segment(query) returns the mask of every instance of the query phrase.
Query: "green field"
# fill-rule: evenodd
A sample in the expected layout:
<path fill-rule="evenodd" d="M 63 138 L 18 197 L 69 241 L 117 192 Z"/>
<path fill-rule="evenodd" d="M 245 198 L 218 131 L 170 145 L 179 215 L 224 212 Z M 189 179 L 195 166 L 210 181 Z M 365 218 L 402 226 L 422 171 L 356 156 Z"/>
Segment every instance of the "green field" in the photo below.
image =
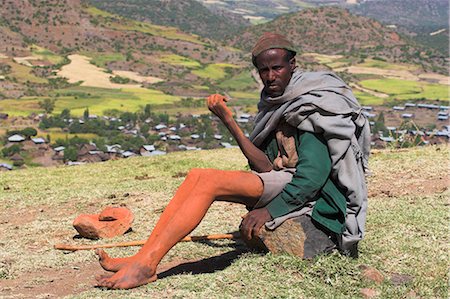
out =
<path fill-rule="evenodd" d="M 144 33 L 156 36 L 160 36 L 168 39 L 185 41 L 201 45 L 207 45 L 203 42 L 202 42 L 198 36 L 193 34 L 187 34 L 182 32 L 178 29 L 174 27 L 162 26 L 150 24 L 149 23 L 136 21 L 124 18 L 114 14 L 109 13 L 91 6 L 86 8 L 85 7 L 85 11 L 94 17 L 99 17 L 104 18 L 108 21 L 106 23 L 108 27 L 118 30 L 127 31 L 135 31 Z"/>
<path fill-rule="evenodd" d="M 132 290 L 114 291 L 96 288 L 94 275 L 102 273 L 93 251 L 81 251 L 70 253 L 54 250 L 53 245 L 57 243 L 80 244 L 98 244 L 146 239 L 163 210 L 188 171 L 194 167 L 230 170 L 244 170 L 247 164 L 245 157 L 237 150 L 213 150 L 197 152 L 179 152 L 160 157 L 141 157 L 70 167 L 65 166 L 19 170 L 0 174 L 0 219 L 2 223 L 0 266 L 0 284 L 4 298 L 167 298 L 362 298 L 361 289 L 370 288 L 379 294 L 377 298 L 448 298 L 449 235 L 448 230 L 448 191 L 445 186 L 446 163 L 449 153 L 448 146 L 434 147 L 429 146 L 402 151 L 381 151 L 371 157 L 370 164 L 372 174 L 368 179 L 370 195 L 365 238 L 360 244 L 360 255 L 358 259 L 346 258 L 336 253 L 311 260 L 302 260 L 293 256 L 248 252 L 242 243 L 229 240 L 176 244 L 161 262 L 162 267 L 173 270 L 155 282 Z M 72 226 L 74 218 L 81 213 L 97 213 L 108 205 L 125 205 L 134 212 L 133 232 L 108 240 L 90 240 L 73 238 L 76 233 Z M 218 202 L 214 203 L 193 235 L 232 232 L 238 229 L 241 218 L 247 211 L 243 206 Z M 379 284 L 364 278 L 362 274 L 364 267 L 376 268 L 385 280 Z M 114 257 L 128 256 L 137 252 L 136 247 L 106 249 Z M 147 175 L 149 179 L 140 180 L 136 177 Z"/>
<path fill-rule="evenodd" d="M 258 91 L 252 92 L 251 92 L 232 91 L 228 93 L 233 97 L 231 98 L 241 99 L 246 100 L 244 99 L 253 100 L 259 100 L 260 98 L 260 94 Z"/>
<path fill-rule="evenodd" d="M 169 95 L 157 90 L 138 88 L 134 89 L 126 88 L 120 90 L 78 86 L 66 89 L 53 91 L 52 96 L 56 99 L 55 108 L 52 114 L 58 114 L 64 109 L 70 109 L 73 116 L 82 116 L 85 109 L 89 108 L 90 114 L 103 115 L 105 110 L 109 110 L 116 109 L 120 111 L 127 111 L 134 112 L 140 110 L 147 104 L 155 105 L 168 104 L 179 101 L 181 97 Z M 42 113 L 43 111 L 39 106 L 39 102 L 44 98 L 36 97 L 23 97 L 25 98 L 10 100 L 3 100 L 0 108 L 0 112 L 7 113 L 12 116 L 26 116 L 32 113 Z"/>
<path fill-rule="evenodd" d="M 197 61 L 193 59 L 186 57 L 174 54 L 166 54 L 168 55 L 164 55 L 159 58 L 161 62 L 165 62 L 176 66 L 182 66 L 190 68 L 197 68 L 201 67 L 201 64 Z"/>
<path fill-rule="evenodd" d="M 65 58 L 61 56 L 56 54 L 49 50 L 36 45 L 32 45 L 30 48 L 32 52 L 33 56 L 35 56 L 39 57 L 43 60 L 46 60 L 52 63 L 52 64 L 56 64 L 61 63 L 64 59 Z"/>
<path fill-rule="evenodd" d="M 7 64 L 11 66 L 11 72 L 5 76 L 12 78 L 15 78 L 18 82 L 23 83 L 30 82 L 35 83 L 44 84 L 48 83 L 48 80 L 44 78 L 38 77 L 31 73 L 32 69 L 33 68 L 26 66 L 22 65 L 18 63 L 8 61 Z"/>
<path fill-rule="evenodd" d="M 387 62 L 379 60 L 371 59 L 367 59 L 363 62 L 355 66 L 363 67 L 367 67 L 384 69 L 391 70 L 404 70 L 413 71 L 419 69 L 419 67 L 415 65 L 405 64 L 399 64 Z"/>
<path fill-rule="evenodd" d="M 239 68 L 239 66 L 233 64 L 223 63 L 217 63 L 213 64 L 210 64 L 205 67 L 201 69 L 196 69 L 191 72 L 201 78 L 208 79 L 215 81 L 225 78 L 227 74 L 226 69 L 229 68 Z"/>
<path fill-rule="evenodd" d="M 237 90 L 241 90 L 256 89 L 257 85 L 250 72 L 251 71 L 245 71 L 229 79 L 223 81 L 218 84 L 218 86 L 224 89 Z"/>
<path fill-rule="evenodd" d="M 428 83 L 415 81 L 411 81 L 396 79 L 374 79 L 370 80 L 363 80 L 358 83 L 365 88 L 384 93 L 389 94 L 391 99 L 398 99 L 405 100 L 423 98 L 434 100 L 438 99 L 442 101 L 448 101 L 449 97 L 449 87 L 445 85 Z"/>
<path fill-rule="evenodd" d="M 82 51 L 81 55 L 84 55 L 92 58 L 89 62 L 101 68 L 106 68 L 106 66 L 109 62 L 124 61 L 126 60 L 126 58 L 123 54 L 119 53 L 106 53 L 108 54 L 102 53 L 90 53 L 92 52 L 84 53 Z"/>
<path fill-rule="evenodd" d="M 384 99 L 374 96 L 365 92 L 360 91 L 353 89 L 353 93 L 361 105 L 381 105 L 384 103 Z"/>
<path fill-rule="evenodd" d="M 50 136 L 51 142 L 55 142 L 58 139 L 64 139 L 62 140 L 70 139 L 76 136 L 82 138 L 86 139 L 91 140 L 98 137 L 98 135 L 91 133 L 72 133 L 64 132 L 59 128 L 50 128 L 44 131 L 40 130 L 37 136 L 45 138 L 47 138 L 47 135 Z"/>

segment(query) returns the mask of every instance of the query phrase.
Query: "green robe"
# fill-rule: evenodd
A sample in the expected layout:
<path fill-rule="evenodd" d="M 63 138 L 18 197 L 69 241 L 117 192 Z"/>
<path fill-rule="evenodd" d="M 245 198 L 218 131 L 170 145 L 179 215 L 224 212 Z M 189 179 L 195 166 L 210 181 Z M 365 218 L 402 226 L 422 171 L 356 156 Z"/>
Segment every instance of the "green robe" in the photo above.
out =
<path fill-rule="evenodd" d="M 266 207 L 273 218 L 276 218 L 302 208 L 305 203 L 311 201 L 316 201 L 312 213 L 312 218 L 327 229 L 335 233 L 340 234 L 345 230 L 346 200 L 343 194 L 336 186 L 334 182 L 330 179 L 331 167 L 331 160 L 327 145 L 323 139 L 318 135 L 309 132 L 297 131 L 295 138 L 298 160 L 296 167 L 296 171 L 291 182 L 286 185 L 280 194 L 275 197 Z M 272 163 L 278 154 L 278 147 L 275 136 L 272 134 L 261 147 Z"/>

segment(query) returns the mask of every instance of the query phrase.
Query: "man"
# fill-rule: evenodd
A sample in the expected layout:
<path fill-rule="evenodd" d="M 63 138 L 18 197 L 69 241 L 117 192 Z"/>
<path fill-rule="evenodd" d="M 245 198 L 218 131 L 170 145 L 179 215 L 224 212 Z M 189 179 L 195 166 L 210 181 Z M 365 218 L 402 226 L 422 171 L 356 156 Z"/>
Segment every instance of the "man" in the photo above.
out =
<path fill-rule="evenodd" d="M 322 241 L 310 251 L 308 257 L 327 251 L 336 244 L 344 253 L 352 249 L 363 236 L 366 204 L 366 191 L 364 177 L 367 154 L 367 121 L 361 113 L 361 109 L 346 85 L 332 73 L 305 73 L 297 70 L 293 46 L 284 36 L 270 33 L 264 35 L 257 43 L 252 52 L 252 59 L 264 84 L 255 127 L 249 141 L 237 125 L 230 110 L 226 105 L 226 98 L 218 94 L 212 95 L 207 99 L 208 108 L 226 125 L 248 160 L 253 172 L 195 169 L 191 170 L 164 211 L 147 241 L 136 255 L 126 258 L 111 258 L 102 250 L 97 251 L 101 266 L 114 274 L 97 277 L 98 285 L 114 289 L 128 289 L 156 280 L 156 267 L 165 254 L 180 240 L 187 235 L 198 225 L 215 199 L 244 204 L 251 210 L 245 217 L 240 227 L 242 238 L 249 240 L 257 236 L 263 225 L 270 229 L 274 229 L 289 217 L 302 216 L 302 226 L 309 232 L 311 239 L 316 237 Z"/>

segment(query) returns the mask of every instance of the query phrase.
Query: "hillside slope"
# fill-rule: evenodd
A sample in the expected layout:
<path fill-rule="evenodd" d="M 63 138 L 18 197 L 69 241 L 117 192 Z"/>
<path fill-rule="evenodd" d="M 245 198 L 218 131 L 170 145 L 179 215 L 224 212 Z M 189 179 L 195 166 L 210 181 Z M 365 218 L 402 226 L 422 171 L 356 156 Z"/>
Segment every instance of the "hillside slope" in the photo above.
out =
<path fill-rule="evenodd" d="M 379 0 L 375 1 L 366 1 L 358 5 L 351 7 L 351 11 L 357 14 L 375 19 L 385 24 L 392 24 L 398 26 L 400 30 L 406 30 L 413 35 L 414 39 L 423 44 L 441 51 L 444 55 L 448 56 L 449 50 L 449 2 L 446 0 L 410 0 L 406 1 L 394 0 Z M 436 34 L 434 32 L 441 32 Z"/>
<path fill-rule="evenodd" d="M 237 47 L 249 50 L 263 32 L 273 31 L 285 34 L 292 40 L 297 48 L 304 52 L 316 52 L 326 54 L 362 55 L 376 57 L 391 61 L 395 61 L 422 64 L 428 69 L 433 69 L 445 72 L 445 57 L 429 49 L 424 48 L 403 37 L 392 29 L 388 28 L 374 20 L 352 14 L 347 10 L 335 7 L 318 7 L 320 8 L 305 9 L 299 12 L 283 15 L 270 22 L 248 28 L 238 37 L 231 40 L 231 44 Z"/>
<path fill-rule="evenodd" d="M 227 68 L 237 68 L 243 61 L 240 51 L 222 46 L 222 44 L 196 35 L 184 32 L 177 28 L 132 20 L 100 10 L 80 0 L 65 0 L 33 1 L 19 0 L 17 1 L 2 1 L 0 8 L 0 53 L 10 59 L 0 63 L 14 69 L 12 58 L 19 56 L 29 56 L 33 54 L 31 48 L 39 46 L 42 52 L 59 55 L 61 59 L 56 63 L 47 60 L 40 64 L 46 67 L 52 65 L 57 69 L 61 67 L 60 62 L 65 55 L 78 53 L 93 59 L 92 63 L 110 72 L 114 70 L 135 72 L 139 75 L 156 77 L 165 81 L 157 87 L 167 92 L 183 94 L 194 84 L 203 88 L 203 84 L 210 83 L 210 72 L 206 67 L 213 63 L 219 64 L 211 67 L 217 77 L 221 78 L 227 75 Z M 51 72 L 46 69 L 34 69 L 22 70 L 35 73 L 44 78 L 30 80 L 28 75 L 24 77 L 23 82 L 29 81 L 42 84 L 33 88 L 42 88 Z M 12 97 L 18 97 L 10 91 L 14 82 L 0 82 L 0 92 Z M 29 93 L 26 87 L 18 95 L 36 95 L 42 92 Z M 0 75 L 11 75 L 8 73 L 0 73 Z"/>
<path fill-rule="evenodd" d="M 282 297 L 309 298 L 359 298 L 363 289 L 371 289 L 382 298 L 445 298 L 448 291 L 448 201 L 447 170 L 448 147 L 431 146 L 398 151 L 377 151 L 369 160 L 372 174 L 369 178 L 369 205 L 365 239 L 360 244 L 360 255 L 358 259 L 350 259 L 334 254 L 306 261 L 291 256 L 253 253 L 247 252 L 242 243 L 229 240 L 178 244 L 173 248 L 162 262 L 156 282 L 133 290 L 115 291 L 95 288 L 94 276 L 102 273 L 93 251 L 80 251 L 68 254 L 53 249 L 54 243 L 83 244 L 97 244 L 138 240 L 147 238 L 164 208 L 190 169 L 194 167 L 245 170 L 246 160 L 238 150 L 223 150 L 177 153 L 159 157 L 147 158 L 143 157 L 70 167 L 34 168 L 0 174 L 0 249 L 0 291 L 3 297 L 33 298 L 38 297 L 103 298 L 107 297 L 146 298 L 176 297 L 189 298 L 233 298 L 237 296 L 248 298 L 278 298 Z M 97 213 L 108 205 L 126 205 L 135 215 L 132 232 L 110 240 L 89 240 L 77 238 L 71 222 L 81 213 Z M 246 209 L 240 205 L 218 202 L 213 205 L 193 235 L 233 232 L 237 229 Z M 376 268 L 384 280 L 379 284 L 364 278 L 363 271 L 368 268 Z M 114 258 L 126 256 L 136 253 L 137 247 L 107 249 Z"/>
<path fill-rule="evenodd" d="M 239 30 L 249 25 L 247 21 L 235 14 L 220 12 L 213 13 L 196 0 L 186 0 L 182 1 L 172 0 L 161 1 L 157 0 L 129 0 L 125 1 L 121 0 L 117 1 L 103 0 L 90 0 L 90 3 L 103 10 L 117 14 L 128 18 L 160 25 L 177 27 L 184 31 L 219 40 L 227 36 L 233 35 Z"/>

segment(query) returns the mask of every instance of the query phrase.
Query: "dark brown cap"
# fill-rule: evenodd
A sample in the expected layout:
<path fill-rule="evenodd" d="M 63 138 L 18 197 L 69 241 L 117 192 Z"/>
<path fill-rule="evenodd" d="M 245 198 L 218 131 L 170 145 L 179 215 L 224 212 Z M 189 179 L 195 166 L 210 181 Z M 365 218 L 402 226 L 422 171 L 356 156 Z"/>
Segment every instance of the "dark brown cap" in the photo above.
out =
<path fill-rule="evenodd" d="M 252 50 L 252 58 L 253 60 L 261 53 L 266 50 L 271 49 L 275 49 L 279 48 L 281 49 L 285 49 L 292 52 L 296 55 L 296 51 L 294 48 L 293 44 L 284 36 L 280 34 L 269 32 L 265 32 L 260 38 L 255 45 Z"/>

